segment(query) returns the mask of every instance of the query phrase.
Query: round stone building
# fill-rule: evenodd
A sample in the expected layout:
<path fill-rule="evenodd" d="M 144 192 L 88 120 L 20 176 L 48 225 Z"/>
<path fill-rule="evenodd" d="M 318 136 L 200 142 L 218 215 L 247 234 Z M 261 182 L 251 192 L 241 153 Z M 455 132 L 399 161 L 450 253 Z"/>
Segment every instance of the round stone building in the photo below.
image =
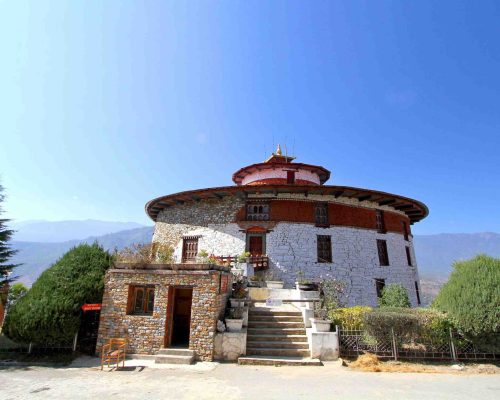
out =
<path fill-rule="evenodd" d="M 427 216 L 429 210 L 423 203 L 406 197 L 373 190 L 324 184 L 330 179 L 330 171 L 320 166 L 294 162 L 294 157 L 283 155 L 279 147 L 266 161 L 241 168 L 233 174 L 234 186 L 199 189 L 164 196 L 148 202 L 145 210 L 155 222 L 153 242 L 173 246 L 176 262 L 193 263 L 201 249 L 216 256 L 235 256 L 247 251 L 251 253 L 250 263 L 257 271 L 268 270 L 288 287 L 293 287 L 298 276 L 311 281 L 335 278 L 346 283 L 345 299 L 348 305 L 375 305 L 384 285 L 396 283 L 405 286 L 413 306 L 420 304 L 418 273 L 410 226 Z"/>

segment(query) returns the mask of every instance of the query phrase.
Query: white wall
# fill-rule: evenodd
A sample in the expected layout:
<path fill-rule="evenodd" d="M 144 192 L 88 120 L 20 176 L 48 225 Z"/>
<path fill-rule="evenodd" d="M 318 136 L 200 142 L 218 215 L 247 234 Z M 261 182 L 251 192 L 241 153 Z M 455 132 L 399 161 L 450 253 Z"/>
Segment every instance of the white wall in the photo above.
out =
<path fill-rule="evenodd" d="M 287 288 L 293 286 L 299 270 L 303 271 L 306 278 L 313 280 L 324 278 L 335 278 L 347 283 L 346 302 L 350 305 L 362 304 L 375 306 L 377 302 L 374 278 L 386 279 L 386 285 L 393 283 L 400 283 L 407 289 L 410 300 L 415 307 L 417 303 L 414 282 L 419 280 L 411 236 L 408 243 L 402 234 L 394 233 L 380 234 L 373 230 L 344 227 L 319 228 L 310 224 L 290 223 L 278 223 L 271 232 L 266 235 L 266 252 L 270 258 L 271 268 L 281 274 Z M 198 250 L 203 249 L 216 255 L 225 256 L 241 254 L 245 250 L 246 234 L 234 223 L 228 224 L 211 224 L 207 227 L 194 227 L 183 232 L 185 236 L 200 235 Z M 332 235 L 332 263 L 317 263 L 317 235 Z M 386 239 L 390 266 L 379 266 L 378 253 L 376 239 Z M 410 246 L 413 267 L 408 266 L 405 249 L 406 244 Z M 176 246 L 175 255 L 180 262 L 182 248 L 182 239 Z"/>

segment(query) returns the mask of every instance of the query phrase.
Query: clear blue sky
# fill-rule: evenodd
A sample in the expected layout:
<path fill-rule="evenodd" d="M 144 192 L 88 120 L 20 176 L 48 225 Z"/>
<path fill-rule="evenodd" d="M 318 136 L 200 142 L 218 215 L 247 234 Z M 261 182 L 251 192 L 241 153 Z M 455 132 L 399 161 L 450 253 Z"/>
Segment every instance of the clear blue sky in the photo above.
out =
<path fill-rule="evenodd" d="M 500 231 L 500 159 L 500 1 L 229 1 L 225 2 L 21 1 L 0 1 L 0 178 L 8 196 L 5 216 L 19 220 L 104 219 L 150 223 L 143 208 L 148 199 L 183 190 L 232 184 L 230 175 L 242 166 L 263 160 L 278 142 L 287 144 L 301 162 L 323 165 L 332 171 L 330 183 L 382 190 L 419 199 L 430 207 L 430 217 L 413 226 L 414 233 Z"/>

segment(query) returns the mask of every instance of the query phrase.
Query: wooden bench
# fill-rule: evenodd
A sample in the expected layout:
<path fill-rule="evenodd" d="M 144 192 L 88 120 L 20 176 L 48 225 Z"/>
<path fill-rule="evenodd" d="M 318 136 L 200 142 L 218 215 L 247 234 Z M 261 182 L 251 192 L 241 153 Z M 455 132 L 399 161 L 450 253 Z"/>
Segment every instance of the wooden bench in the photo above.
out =
<path fill-rule="evenodd" d="M 101 371 L 105 363 L 107 363 L 109 369 L 111 362 L 116 362 L 116 368 L 118 368 L 121 360 L 122 362 L 122 366 L 123 368 L 126 356 L 126 347 L 127 343 L 125 338 L 112 338 L 102 347 L 101 352 Z"/>

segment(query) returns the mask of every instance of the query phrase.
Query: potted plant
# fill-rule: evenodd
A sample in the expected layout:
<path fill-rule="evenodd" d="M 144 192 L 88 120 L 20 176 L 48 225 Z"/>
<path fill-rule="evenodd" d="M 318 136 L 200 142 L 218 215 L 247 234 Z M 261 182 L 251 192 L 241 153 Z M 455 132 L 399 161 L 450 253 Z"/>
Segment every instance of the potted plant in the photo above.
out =
<path fill-rule="evenodd" d="M 243 315 L 244 309 L 241 307 L 236 307 L 238 308 L 234 308 L 230 309 L 228 317 L 227 316 L 225 320 L 227 329 L 230 332 L 238 332 L 242 330 L 243 322 Z"/>
<path fill-rule="evenodd" d="M 247 298 L 247 288 L 246 290 L 247 285 L 246 280 L 244 276 L 238 276 L 236 280 L 233 284 L 232 297 L 230 297 L 231 307 L 243 307 L 245 303 L 245 299 Z"/>
<path fill-rule="evenodd" d="M 296 288 L 299 290 L 307 291 L 311 291 L 318 290 L 318 285 L 315 283 L 309 280 L 304 278 L 304 273 L 301 269 L 296 273 L 297 277 Z"/>
<path fill-rule="evenodd" d="M 207 251 L 203 249 L 202 249 L 198 252 L 197 257 L 197 262 L 205 264 L 209 263 L 209 255 Z"/>
<path fill-rule="evenodd" d="M 332 321 L 327 319 L 327 310 L 320 305 L 316 306 L 315 304 L 314 313 L 314 318 L 310 318 L 311 324 L 314 332 L 329 332 L 331 325 Z"/>
<path fill-rule="evenodd" d="M 270 271 L 266 271 L 264 275 L 265 283 L 267 288 L 274 289 L 282 289 L 284 284 L 284 282 L 280 280 L 279 281 L 279 277 L 276 272 Z"/>

